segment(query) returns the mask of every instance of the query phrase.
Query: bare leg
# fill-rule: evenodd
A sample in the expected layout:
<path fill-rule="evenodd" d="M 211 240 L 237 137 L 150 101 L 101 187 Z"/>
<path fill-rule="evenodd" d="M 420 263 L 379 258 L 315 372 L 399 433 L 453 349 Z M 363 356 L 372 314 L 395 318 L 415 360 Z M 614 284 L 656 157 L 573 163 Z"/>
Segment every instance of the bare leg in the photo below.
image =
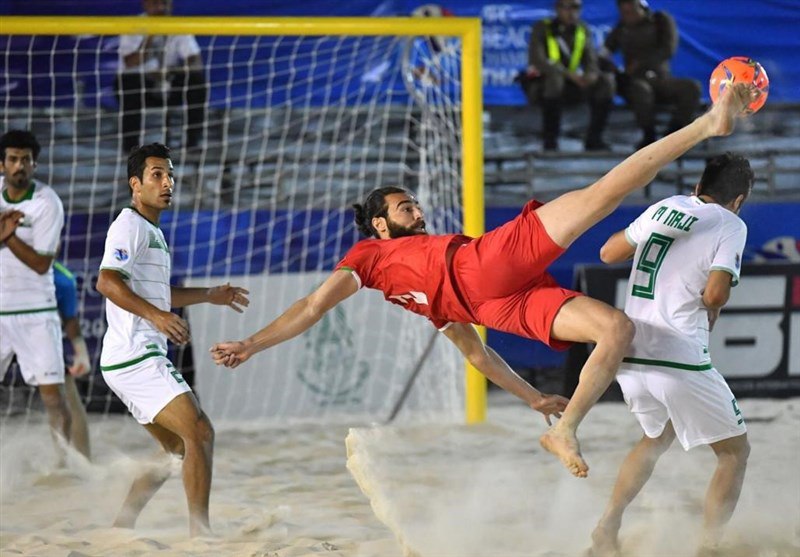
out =
<path fill-rule="evenodd" d="M 56 449 L 59 461 L 63 465 L 65 455 L 56 439 L 57 436 L 61 436 L 66 442 L 70 440 L 71 417 L 64 393 L 64 389 L 63 384 L 51 384 L 49 385 L 38 385 L 39 392 L 47 413 L 52 435 L 56 441 Z"/>
<path fill-rule="evenodd" d="M 182 470 L 184 487 L 188 503 L 190 518 L 190 535 L 195 536 L 210 533 L 209 514 L 209 502 L 212 471 L 214 430 L 206 415 L 202 412 L 194 395 L 189 392 L 175 398 L 156 416 L 155 423 L 179 436 L 183 443 L 184 457 Z"/>
<path fill-rule="evenodd" d="M 596 557 L 615 556 L 619 552 L 617 535 L 621 525 L 622 515 L 629 504 L 638 494 L 649 479 L 659 458 L 671 444 L 675 437 L 671 422 L 668 422 L 663 433 L 655 439 L 644 436 L 627 455 L 620 468 L 611 498 L 602 517 L 592 534 L 592 555 Z"/>
<path fill-rule="evenodd" d="M 156 462 L 148 464 L 146 470 L 135 479 L 114 523 L 114 527 L 133 528 L 140 513 L 152 497 L 168 478 L 170 474 L 170 462 L 162 452 Z M 183 452 L 183 443 L 177 435 L 156 424 L 146 424 L 145 427 L 160 444 L 167 453 L 182 456 Z"/>
<path fill-rule="evenodd" d="M 714 548 L 719 542 L 722 530 L 730 519 L 738 501 L 744 479 L 750 447 L 746 434 L 710 444 L 718 459 L 717 467 L 707 490 L 704 508 L 704 546 Z"/>
<path fill-rule="evenodd" d="M 74 377 L 68 374 L 65 377 L 65 383 L 64 387 L 66 399 L 71 419 L 71 423 L 69 440 L 73 447 L 86 457 L 87 461 L 91 459 L 90 445 L 86 411 L 78 392 Z"/>
<path fill-rule="evenodd" d="M 566 248 L 579 236 L 614 210 L 628 194 L 647 185 L 662 167 L 671 162 L 702 141 L 710 137 L 730 134 L 733 129 L 734 118 L 752 98 L 752 92 L 746 86 L 733 89 L 709 111 L 687 126 L 636 152 L 615 167 L 594 184 L 585 188 L 567 193 L 535 210 L 550 237 L 561 247 Z"/>
<path fill-rule="evenodd" d="M 634 335 L 634 326 L 623 313 L 602 302 L 586 297 L 580 297 L 571 300 L 564 305 L 556 316 L 552 327 L 551 336 L 557 339 L 579 342 L 594 342 L 596 346 L 581 371 L 579 383 L 560 420 L 540 438 L 541 445 L 547 450 L 557 456 L 572 474 L 578 477 L 587 477 L 588 467 L 582 457 L 576 433 L 579 425 L 588 412 L 612 382 Z"/>

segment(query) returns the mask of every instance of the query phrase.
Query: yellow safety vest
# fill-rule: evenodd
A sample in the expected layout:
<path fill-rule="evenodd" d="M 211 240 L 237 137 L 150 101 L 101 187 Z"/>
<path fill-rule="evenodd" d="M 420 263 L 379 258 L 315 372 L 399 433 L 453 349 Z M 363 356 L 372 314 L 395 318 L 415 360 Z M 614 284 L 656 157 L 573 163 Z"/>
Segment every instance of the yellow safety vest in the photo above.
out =
<path fill-rule="evenodd" d="M 573 72 L 579 67 L 586 41 L 586 31 L 585 26 L 579 24 L 575 30 L 574 44 L 570 59 L 570 62 L 568 67 L 569 71 Z M 561 62 L 561 52 L 556 39 L 553 35 L 551 27 L 551 19 L 544 20 L 546 33 L 548 56 L 551 61 L 556 62 Z"/>

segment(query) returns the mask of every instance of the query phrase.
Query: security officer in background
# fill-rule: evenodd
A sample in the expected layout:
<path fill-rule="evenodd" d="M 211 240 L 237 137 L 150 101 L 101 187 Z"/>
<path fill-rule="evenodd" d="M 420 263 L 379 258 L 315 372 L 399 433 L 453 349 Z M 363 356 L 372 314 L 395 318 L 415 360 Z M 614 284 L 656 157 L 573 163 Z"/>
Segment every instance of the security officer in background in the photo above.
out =
<path fill-rule="evenodd" d="M 673 105 L 672 116 L 667 133 L 677 130 L 691 122 L 700 105 L 701 84 L 693 79 L 672 77 L 670 67 L 670 60 L 676 53 L 678 42 L 678 33 L 674 18 L 664 11 L 651 11 L 645 0 L 616 0 L 620 19 L 605 41 L 605 48 L 612 53 L 621 50 L 624 62 L 624 72 L 618 76 L 618 87 L 633 111 L 643 135 L 637 149 L 655 141 L 656 137 L 655 107 L 657 103 Z"/>
<path fill-rule="evenodd" d="M 609 146 L 602 139 L 615 90 L 613 78 L 599 70 L 591 34 L 586 24 L 580 20 L 582 0 L 557 0 L 555 6 L 556 18 L 540 20 L 533 26 L 529 47 L 529 67 L 523 82 L 530 103 L 540 105 L 542 111 L 543 133 L 543 146 L 545 150 L 557 150 L 562 108 L 566 104 L 587 101 L 590 107 L 590 121 L 584 144 L 586 150 L 608 150 Z"/>

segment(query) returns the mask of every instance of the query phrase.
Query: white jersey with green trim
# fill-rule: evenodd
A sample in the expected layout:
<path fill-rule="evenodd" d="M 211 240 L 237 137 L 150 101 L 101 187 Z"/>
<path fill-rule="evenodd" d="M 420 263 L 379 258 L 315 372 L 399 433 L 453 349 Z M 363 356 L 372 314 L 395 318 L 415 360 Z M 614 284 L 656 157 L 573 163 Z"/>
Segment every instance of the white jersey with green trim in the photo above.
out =
<path fill-rule="evenodd" d="M 0 187 L 2 191 L 0 198 L 0 213 L 12 210 L 18 210 L 24 213 L 23 219 L 15 231 L 15 235 L 39 254 L 55 256 L 59 244 L 64 223 L 64 213 L 62 203 L 53 188 L 35 181 L 22 200 L 12 202 L 8 196 L 4 181 L 0 178 Z M 57 307 L 52 266 L 43 274 L 39 274 L 16 257 L 6 245 L 2 244 L 0 248 L 0 314 L 15 314 L 56 311 Z"/>
<path fill-rule="evenodd" d="M 125 208 L 111 225 L 107 234 L 100 270 L 114 270 L 121 275 L 133 293 L 164 311 L 169 311 L 171 307 L 170 277 L 171 271 L 171 258 L 162 230 L 132 209 Z M 104 337 L 100 363 L 102 371 L 111 371 L 132 365 L 147 358 L 167 354 L 167 338 L 150 322 L 121 308 L 107 298 L 106 303 L 106 314 L 108 328 Z"/>
<path fill-rule="evenodd" d="M 711 369 L 711 359 L 707 349 L 709 333 L 707 311 L 702 302 L 702 293 L 711 270 L 724 270 L 731 274 L 734 287 L 738 282 L 747 231 L 746 225 L 736 214 L 718 204 L 707 203 L 695 196 L 678 195 L 657 202 L 644 211 L 625 231 L 626 238 L 636 249 L 627 289 L 625 312 L 636 323 L 636 335 L 624 362 L 690 370 Z"/>

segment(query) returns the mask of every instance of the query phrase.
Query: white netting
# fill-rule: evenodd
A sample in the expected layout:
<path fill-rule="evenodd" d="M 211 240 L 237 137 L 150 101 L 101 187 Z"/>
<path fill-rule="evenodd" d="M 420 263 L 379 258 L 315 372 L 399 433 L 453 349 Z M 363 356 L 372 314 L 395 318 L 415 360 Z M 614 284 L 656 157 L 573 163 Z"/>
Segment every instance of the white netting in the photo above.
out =
<path fill-rule="evenodd" d="M 187 83 L 189 92 L 178 93 L 176 105 L 144 108 L 143 141 L 167 142 L 173 149 L 177 186 L 172 210 L 163 215 L 161 224 L 173 254 L 173 276 L 184 285 L 231 282 L 250 288 L 252 304 L 244 316 L 215 307 L 192 306 L 188 311 L 194 346 L 171 353 L 174 362 L 193 380 L 203 405 L 213 418 L 327 419 L 345 414 L 380 420 L 389 416 L 419 362 L 434 330 L 425 320 L 387 304 L 375 292 L 359 292 L 304 336 L 266 352 L 237 372 L 214 368 L 206 352 L 212 342 L 251 334 L 316 286 L 358 238 L 349 208 L 374 187 L 399 184 L 418 193 L 432 232 L 461 231 L 461 164 L 460 41 L 444 37 L 244 36 L 199 36 L 203 70 L 190 80 L 185 73 L 161 75 L 166 93 Z M 32 129 L 43 147 L 35 177 L 55 187 L 65 206 L 66 222 L 60 259 L 78 276 L 83 331 L 97 364 L 104 323 L 102 300 L 94 286 L 108 224 L 129 200 L 118 90 L 117 36 L 0 36 L 4 57 L 0 88 L 3 129 Z M 423 364 L 403 408 L 415 416 L 430 412 L 460 415 L 462 360 L 439 338 Z M 90 410 L 119 408 L 97 371 L 81 386 Z M 9 374 L 4 383 L 3 411 L 8 416 L 18 405 L 27 413 L 31 404 L 25 388 Z M 194 97 L 208 100 L 188 115 L 183 106 Z"/>

